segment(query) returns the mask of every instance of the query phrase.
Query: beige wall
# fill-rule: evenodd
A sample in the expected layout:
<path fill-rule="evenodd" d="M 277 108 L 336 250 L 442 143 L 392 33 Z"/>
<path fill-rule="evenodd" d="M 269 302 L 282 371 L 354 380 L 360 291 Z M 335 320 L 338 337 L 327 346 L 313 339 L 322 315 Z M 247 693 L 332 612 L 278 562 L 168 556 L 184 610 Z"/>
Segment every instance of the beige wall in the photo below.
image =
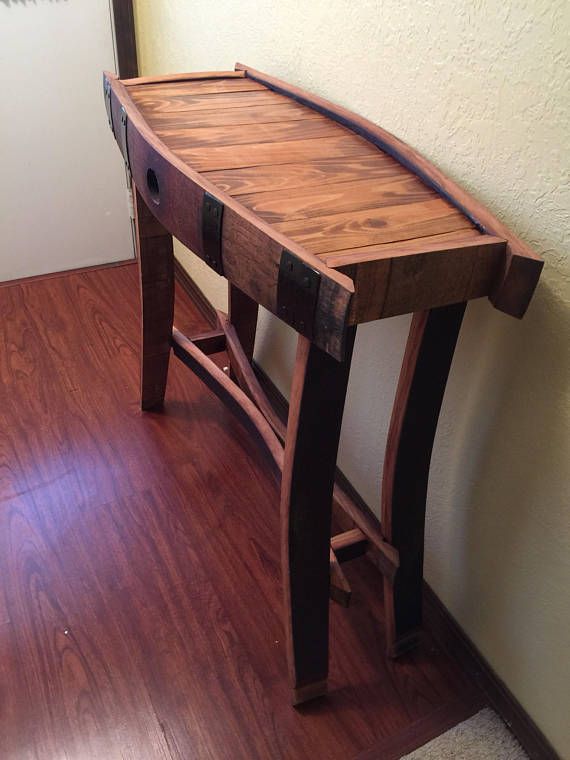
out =
<path fill-rule="evenodd" d="M 133 258 L 134 252 L 128 208 L 125 171 L 109 128 L 102 97 L 101 69 L 115 70 L 114 42 L 108 0 L 84 2 L 0 3 L 0 167 L 0 282 Z"/>
<path fill-rule="evenodd" d="M 546 259 L 545 273 L 527 316 L 521 323 L 494 311 L 486 300 L 470 304 L 453 367 L 435 447 L 429 492 L 426 568 L 427 580 L 564 758 L 570 758 L 570 391 L 570 270 L 569 247 L 570 68 L 569 51 L 570 6 L 566 0 L 447 2 L 318 0 L 185 2 L 181 0 L 137 0 L 137 24 L 143 73 L 231 68 L 238 59 L 348 106 L 397 134 L 422 152 L 487 205 Z M 360 327 L 339 458 L 343 469 L 371 504 L 378 504 L 380 468 L 390 409 L 409 318 L 397 318 Z M 294 348 L 291 330 L 265 316 L 255 354 L 283 390 L 287 389 Z M 181 250 L 179 255 L 216 303 L 224 304 L 223 281 Z"/>

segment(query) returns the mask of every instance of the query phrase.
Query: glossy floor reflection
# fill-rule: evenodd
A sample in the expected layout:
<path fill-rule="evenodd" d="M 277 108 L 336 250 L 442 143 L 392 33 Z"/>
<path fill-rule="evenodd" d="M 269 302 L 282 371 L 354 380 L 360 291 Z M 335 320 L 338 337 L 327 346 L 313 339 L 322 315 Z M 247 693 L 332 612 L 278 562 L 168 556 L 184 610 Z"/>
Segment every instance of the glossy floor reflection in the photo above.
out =
<path fill-rule="evenodd" d="M 44 279 L 0 288 L 0 756 L 7 760 L 203 758 L 306 758 L 399 757 L 399 748 L 413 749 L 410 737 L 421 734 L 421 743 L 439 733 L 443 724 L 469 716 L 481 701 L 460 669 L 428 636 L 422 649 L 395 662 L 385 660 L 380 575 L 364 558 L 344 565 L 354 592 L 350 610 L 332 606 L 330 695 L 296 711 L 290 706 L 281 623 L 278 510 L 278 486 L 262 454 L 222 404 L 181 364 L 173 359 L 164 413 L 140 413 L 138 401 L 138 292 L 136 266 L 128 265 Z M 199 331 L 208 326 L 182 293 L 178 294 L 176 322 L 181 329 Z"/>

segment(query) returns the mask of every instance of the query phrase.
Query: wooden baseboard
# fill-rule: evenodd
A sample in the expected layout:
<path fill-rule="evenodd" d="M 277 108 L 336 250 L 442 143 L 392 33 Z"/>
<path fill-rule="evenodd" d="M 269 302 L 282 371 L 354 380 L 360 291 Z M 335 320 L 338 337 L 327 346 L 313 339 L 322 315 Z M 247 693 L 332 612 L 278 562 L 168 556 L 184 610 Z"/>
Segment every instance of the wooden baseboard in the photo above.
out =
<path fill-rule="evenodd" d="M 559 760 L 559 757 L 547 739 L 468 637 L 426 582 L 424 588 L 424 623 L 442 648 L 450 654 L 470 676 L 484 695 L 488 703 L 504 720 L 532 760 Z M 216 312 L 203 293 L 177 261 L 175 267 L 176 279 L 212 326 L 216 326 Z M 288 413 L 288 402 L 264 371 L 254 363 L 254 369 L 265 392 L 280 417 L 286 421 Z M 443 710 L 441 718 L 440 734 L 457 723 L 469 717 L 468 713 L 459 715 Z M 418 746 L 418 736 L 424 730 L 427 741 L 434 737 L 433 725 L 423 727 L 418 724 L 410 736 L 408 752 Z M 337 469 L 337 478 L 350 495 L 368 509 L 363 500 L 341 471 Z M 362 760 L 374 757 L 392 758 L 390 747 L 375 747 L 371 752 L 375 753 L 381 749 L 383 754 L 362 753 Z M 345 531 L 350 527 L 342 515 L 334 515 Z M 374 561 L 373 552 L 369 558 Z"/>
<path fill-rule="evenodd" d="M 134 256 L 133 258 L 119 261 L 93 265 L 54 272 L 3 281 L 0 282 L 0 287 L 8 287 L 38 281 L 91 272 L 94 271 L 118 267 L 134 265 L 138 262 Z"/>
<path fill-rule="evenodd" d="M 419 748 L 475 714 L 483 707 L 475 695 L 474 700 L 449 702 L 443 704 L 438 708 L 427 715 L 413 722 L 404 730 L 384 739 L 357 755 L 356 760 L 397 760 Z"/>
<path fill-rule="evenodd" d="M 441 647 L 447 651 L 473 679 L 486 697 L 489 704 L 504 720 L 532 760 L 559 760 L 559 756 L 541 731 L 476 647 L 427 583 L 424 583 L 424 618 L 425 624 Z"/>

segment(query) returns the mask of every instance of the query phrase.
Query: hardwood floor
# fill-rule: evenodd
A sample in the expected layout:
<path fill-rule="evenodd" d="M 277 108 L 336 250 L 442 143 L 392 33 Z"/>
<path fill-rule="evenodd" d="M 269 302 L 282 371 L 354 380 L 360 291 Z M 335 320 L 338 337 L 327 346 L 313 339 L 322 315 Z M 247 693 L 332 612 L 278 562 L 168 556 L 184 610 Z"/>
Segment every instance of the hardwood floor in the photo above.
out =
<path fill-rule="evenodd" d="M 482 698 L 460 667 L 427 634 L 423 647 L 396 662 L 386 660 L 380 574 L 363 558 L 343 565 L 354 592 L 350 609 L 332 605 L 330 696 L 296 710 L 290 706 L 282 628 L 277 483 L 266 460 L 230 413 L 177 359 L 172 359 L 164 413 L 142 413 L 139 409 L 138 339 L 139 331 L 136 267 L 128 265 L 13 285 L 0 290 L 0 756 L 6 760 L 167 759 L 381 758 L 389 760 L 436 735 L 446 723 L 463 719 L 480 707 Z M 208 328 L 199 312 L 178 292 L 176 325 L 189 333 Z"/>

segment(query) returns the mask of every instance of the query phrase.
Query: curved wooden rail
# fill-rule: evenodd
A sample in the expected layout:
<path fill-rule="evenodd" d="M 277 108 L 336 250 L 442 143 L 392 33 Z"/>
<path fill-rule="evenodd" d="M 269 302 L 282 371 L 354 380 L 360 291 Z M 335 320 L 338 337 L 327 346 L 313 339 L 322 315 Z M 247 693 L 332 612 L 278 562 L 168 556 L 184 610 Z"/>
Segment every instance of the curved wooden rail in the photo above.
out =
<path fill-rule="evenodd" d="M 230 407 L 243 423 L 259 437 L 276 466 L 279 473 L 283 470 L 284 461 L 283 448 L 269 424 L 263 415 L 243 391 L 239 389 L 223 370 L 219 368 L 210 360 L 185 336 L 174 327 L 172 333 L 172 344 L 175 355 L 180 359 L 225 403 Z"/>
<path fill-rule="evenodd" d="M 218 322 L 226 336 L 226 347 L 236 381 L 265 418 L 283 445 L 286 439 L 287 428 L 278 415 L 263 390 L 237 335 L 234 327 L 226 314 L 217 311 Z M 334 483 L 333 501 L 354 523 L 362 532 L 370 543 L 377 551 L 376 561 L 384 576 L 392 583 L 395 579 L 399 565 L 398 551 L 386 540 L 379 522 L 373 514 L 359 505 L 339 483 Z"/>
<path fill-rule="evenodd" d="M 384 594 L 386 610 L 388 654 L 395 657 L 416 644 L 422 617 L 423 556 L 426 501 L 431 455 L 439 416 L 449 372 L 466 305 L 461 303 L 414 314 L 407 342 L 393 408 L 387 441 L 382 484 L 382 528 L 385 538 L 399 552 L 399 567 L 395 579 L 384 578 Z"/>
<path fill-rule="evenodd" d="M 518 318 L 523 316 L 531 299 L 539 279 L 543 263 L 530 247 L 514 234 L 485 207 L 418 152 L 389 132 L 370 121 L 348 110 L 325 99 L 240 63 L 235 64 L 236 71 L 244 71 L 246 76 L 270 88 L 326 115 L 370 141 L 414 173 L 462 212 L 484 233 L 504 239 L 507 243 L 507 254 L 502 265 L 502 271 L 490 300 L 496 308 Z"/>

